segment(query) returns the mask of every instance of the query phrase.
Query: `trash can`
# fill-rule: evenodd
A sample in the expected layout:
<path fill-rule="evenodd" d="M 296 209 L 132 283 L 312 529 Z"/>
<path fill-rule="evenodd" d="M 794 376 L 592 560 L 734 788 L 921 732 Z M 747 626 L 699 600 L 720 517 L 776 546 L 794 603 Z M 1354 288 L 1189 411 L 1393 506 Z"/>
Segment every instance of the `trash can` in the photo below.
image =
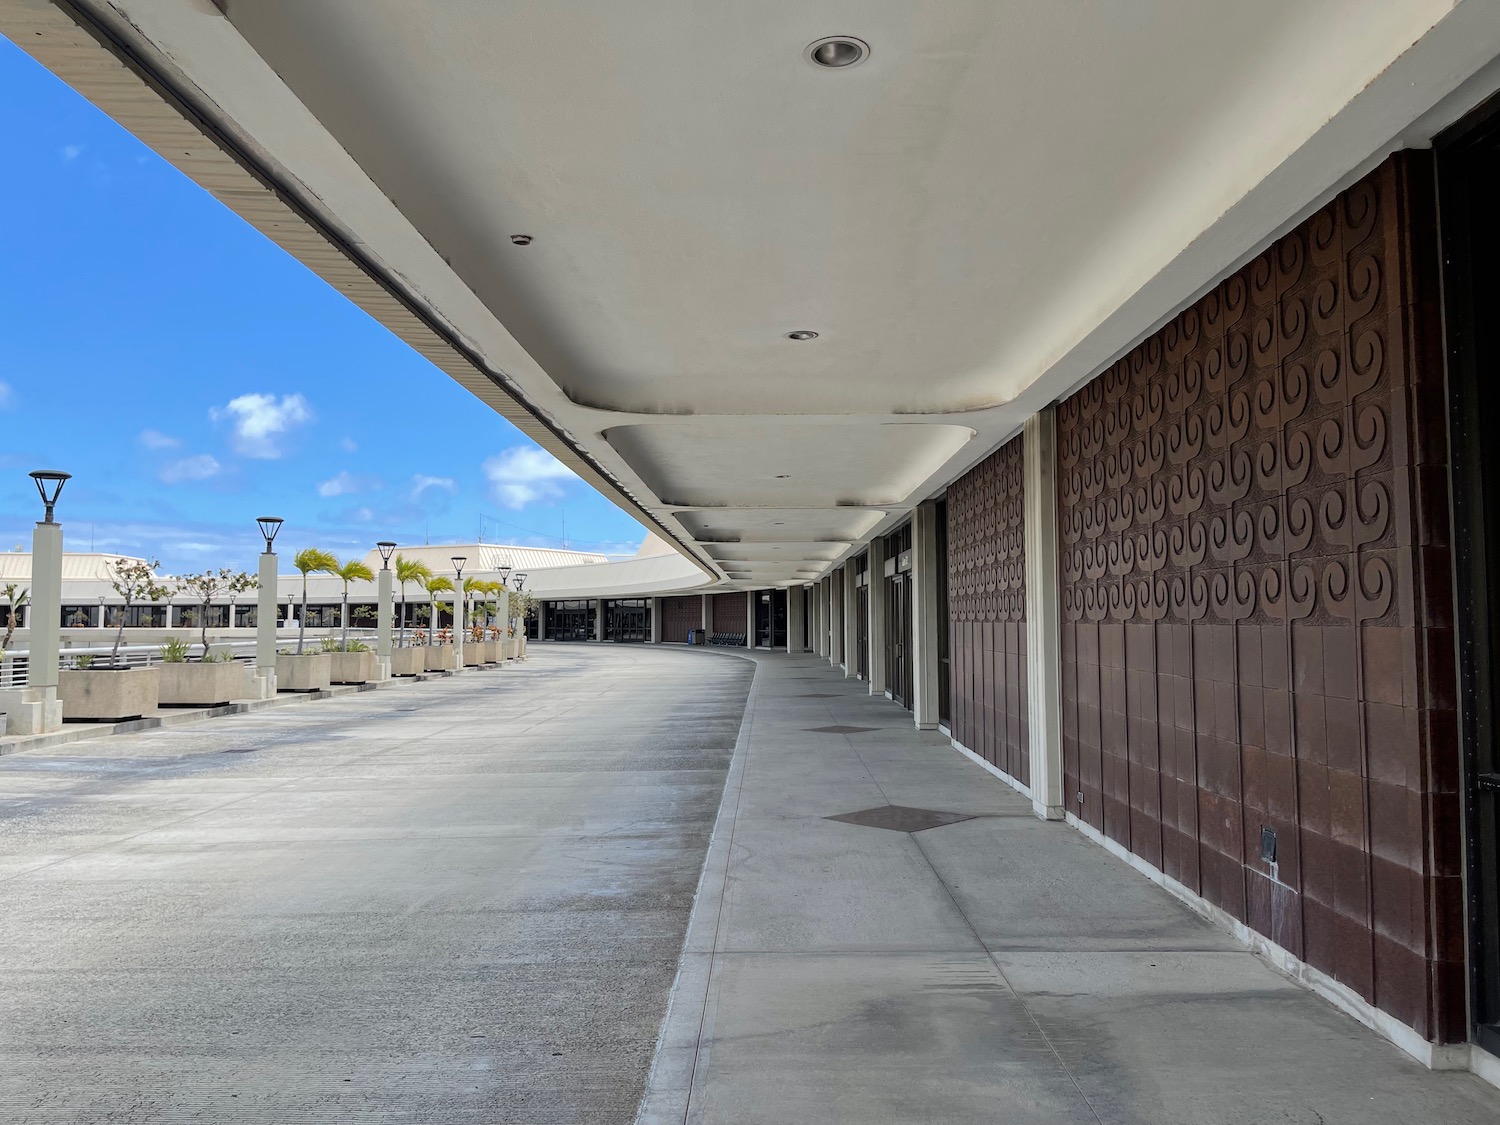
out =
<path fill-rule="evenodd" d="M 705 643 L 704 630 L 695 628 L 688 631 L 688 645 L 702 645 Z"/>

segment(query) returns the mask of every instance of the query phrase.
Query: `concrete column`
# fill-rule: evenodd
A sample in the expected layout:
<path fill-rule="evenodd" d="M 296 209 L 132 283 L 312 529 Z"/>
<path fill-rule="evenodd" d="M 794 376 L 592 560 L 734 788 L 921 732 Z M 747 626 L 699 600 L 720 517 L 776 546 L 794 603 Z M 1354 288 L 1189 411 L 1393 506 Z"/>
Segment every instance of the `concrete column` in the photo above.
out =
<path fill-rule="evenodd" d="M 832 575 L 825 575 L 819 584 L 819 601 L 818 654 L 827 660 L 831 653 L 830 635 L 831 597 Z"/>
<path fill-rule="evenodd" d="M 650 599 L 651 616 L 650 639 L 651 643 L 661 643 L 662 598 L 658 597 Z"/>
<path fill-rule="evenodd" d="M 1057 514 L 1055 409 L 1051 405 L 1024 423 L 1023 470 L 1027 674 L 1030 783 L 1034 810 L 1043 819 L 1063 819 L 1064 809 L 1060 690 L 1061 672 L 1061 644 L 1058 518 Z"/>
<path fill-rule="evenodd" d="M 787 588 L 787 652 L 791 654 L 802 653 L 805 647 L 804 587 L 795 586 Z"/>
<path fill-rule="evenodd" d="M 61 730 L 61 703 L 57 696 L 61 623 L 61 613 L 63 534 L 61 525 L 54 522 L 38 522 L 34 528 L 30 595 L 27 686 L 35 693 L 31 701 L 41 705 L 27 723 L 34 728 L 23 733 L 37 733 Z"/>
<path fill-rule="evenodd" d="M 757 645 L 756 622 L 756 600 L 760 595 L 760 591 L 751 590 L 746 593 L 747 616 L 746 623 L 746 647 L 753 650 Z"/>
<path fill-rule="evenodd" d="M 830 576 L 829 604 L 830 602 L 829 661 L 833 666 L 838 667 L 845 663 L 844 642 L 844 571 L 842 567 L 834 570 Z"/>
<path fill-rule="evenodd" d="M 867 595 L 869 619 L 868 635 L 869 661 L 869 686 L 871 695 L 883 695 L 887 689 L 886 651 L 887 619 L 885 565 L 885 543 L 883 538 L 878 537 L 869 544 L 869 585 Z"/>
<path fill-rule="evenodd" d="M 510 593 L 508 585 L 495 595 L 497 612 L 497 621 L 502 630 L 500 668 L 504 667 L 513 643 L 509 635 L 509 629 L 511 625 Z M 524 621 L 517 628 L 518 638 L 524 627 Z M 514 645 L 514 651 L 519 651 L 519 640 Z"/>
<path fill-rule="evenodd" d="M 256 648 L 255 673 L 260 683 L 260 698 L 273 698 L 277 692 L 276 681 L 278 571 L 278 559 L 274 552 L 268 550 L 260 553 L 258 571 Z"/>
<path fill-rule="evenodd" d="M 169 600 L 165 607 L 165 627 L 169 629 L 177 626 L 177 619 L 176 608 Z"/>
<path fill-rule="evenodd" d="M 851 558 L 841 569 L 844 595 L 842 611 L 843 621 L 843 643 L 845 674 L 847 679 L 857 676 L 858 625 L 856 571 L 855 563 Z"/>
<path fill-rule="evenodd" d="M 388 566 L 383 566 L 377 575 L 378 591 L 377 614 L 377 640 L 376 651 L 379 680 L 389 679 L 393 639 L 394 608 L 393 587 L 393 575 Z"/>
<path fill-rule="evenodd" d="M 917 729 L 935 729 L 938 725 L 938 680 L 940 672 L 938 660 L 938 591 L 937 570 L 941 562 L 937 555 L 936 504 L 928 500 L 913 512 L 912 532 L 913 540 L 911 578 L 912 585 L 913 697 L 913 715 Z"/>
<path fill-rule="evenodd" d="M 712 594 L 702 594 L 700 601 L 700 624 L 705 634 L 705 645 L 712 633 Z"/>
<path fill-rule="evenodd" d="M 466 596 L 462 588 L 462 581 L 460 576 L 456 576 L 455 583 L 456 588 L 453 593 L 453 644 L 455 656 L 455 668 L 460 671 L 463 667 L 463 658 Z"/>
<path fill-rule="evenodd" d="M 808 626 L 807 649 L 816 656 L 820 652 L 819 625 L 821 617 L 821 582 L 814 582 L 808 588 L 806 592 L 808 611 Z"/>
<path fill-rule="evenodd" d="M 595 599 L 596 622 L 595 631 L 595 641 L 603 641 L 605 638 L 605 601 L 602 599 Z"/>

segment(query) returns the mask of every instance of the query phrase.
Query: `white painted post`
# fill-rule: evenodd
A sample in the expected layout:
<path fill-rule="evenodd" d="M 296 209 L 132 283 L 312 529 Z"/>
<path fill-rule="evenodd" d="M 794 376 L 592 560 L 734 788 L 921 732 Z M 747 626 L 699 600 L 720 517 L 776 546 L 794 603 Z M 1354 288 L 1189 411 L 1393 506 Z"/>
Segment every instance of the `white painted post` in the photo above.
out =
<path fill-rule="evenodd" d="M 844 564 L 842 571 L 844 592 L 843 607 L 844 637 L 843 642 L 845 674 L 846 678 L 857 677 L 858 623 L 856 573 L 855 561 L 851 559 Z"/>
<path fill-rule="evenodd" d="M 829 661 L 835 668 L 844 663 L 843 597 L 844 571 L 840 566 L 832 572 L 829 579 L 830 624 L 829 637 Z"/>
<path fill-rule="evenodd" d="M 659 597 L 650 598 L 651 618 L 650 641 L 657 644 L 661 643 L 661 624 L 663 599 Z"/>
<path fill-rule="evenodd" d="M 913 693 L 913 716 L 918 729 L 936 729 L 939 723 L 938 708 L 938 605 L 936 507 L 935 502 L 927 501 L 918 506 L 913 514 L 912 529 L 913 542 L 911 576 L 912 587 Z"/>
<path fill-rule="evenodd" d="M 757 647 L 756 618 L 756 601 L 759 596 L 760 592 L 755 590 L 746 591 L 747 616 L 746 621 L 746 649 L 753 649 Z"/>
<path fill-rule="evenodd" d="M 883 695 L 887 689 L 886 646 L 887 621 L 885 591 L 885 542 L 883 537 L 876 537 L 869 545 L 869 558 L 867 600 L 869 618 L 868 635 L 869 687 L 871 695 Z"/>
<path fill-rule="evenodd" d="M 605 630 L 606 626 L 605 615 L 605 599 L 596 599 L 595 604 L 596 613 L 595 640 L 600 641 L 605 640 Z"/>
<path fill-rule="evenodd" d="M 393 642 L 394 605 L 393 590 L 393 575 L 387 564 L 378 573 L 377 636 L 376 650 L 378 671 L 377 678 L 381 680 L 389 679 Z"/>
<path fill-rule="evenodd" d="M 712 632 L 712 594 L 702 594 L 700 600 L 700 624 L 705 635 L 704 640 L 706 645 Z"/>
<path fill-rule="evenodd" d="M 260 554 L 258 570 L 256 650 L 256 676 L 260 683 L 259 698 L 273 698 L 277 692 L 276 679 L 278 579 L 277 555 L 269 549 Z"/>
<path fill-rule="evenodd" d="M 801 653 L 805 649 L 804 586 L 792 586 L 787 589 L 787 654 Z"/>
<path fill-rule="evenodd" d="M 40 705 L 39 712 L 27 722 L 32 730 L 11 733 L 44 733 L 60 730 L 62 725 L 62 705 L 57 693 L 59 680 L 60 652 L 63 534 L 61 525 L 55 522 L 38 522 L 34 527 L 30 597 L 27 686 L 35 692 L 31 701 Z"/>
<path fill-rule="evenodd" d="M 1028 727 L 1030 744 L 1030 784 L 1034 809 L 1039 817 L 1050 820 L 1064 819 L 1060 689 L 1061 667 L 1060 589 L 1056 475 L 1056 409 L 1050 406 L 1026 420 L 1023 436 L 1023 473 Z"/>
<path fill-rule="evenodd" d="M 510 592 L 507 584 L 496 596 L 497 602 L 498 619 L 502 634 L 500 645 L 500 667 L 503 669 L 507 660 L 514 654 L 519 654 L 520 648 L 519 639 L 513 642 L 509 632 L 511 625 Z M 518 638 L 524 623 L 518 625 Z"/>

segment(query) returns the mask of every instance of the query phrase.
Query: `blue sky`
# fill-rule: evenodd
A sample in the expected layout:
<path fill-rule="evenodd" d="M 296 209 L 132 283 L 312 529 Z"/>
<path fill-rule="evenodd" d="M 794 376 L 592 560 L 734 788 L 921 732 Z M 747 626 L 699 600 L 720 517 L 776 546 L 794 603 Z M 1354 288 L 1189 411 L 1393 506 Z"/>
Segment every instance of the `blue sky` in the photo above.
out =
<path fill-rule="evenodd" d="M 251 570 L 259 547 L 254 518 L 271 513 L 287 520 L 278 550 L 317 544 L 342 555 L 361 554 L 381 538 L 412 542 L 472 541 L 484 523 L 484 541 L 558 546 L 565 527 L 568 545 L 616 553 L 633 551 L 644 530 L 512 427 L 8 42 L 0 37 L 0 136 L 5 170 L 0 189 L 0 551 L 29 543 L 41 506 L 27 471 L 53 467 L 73 473 L 58 509 L 68 550 L 106 550 L 157 557 L 175 573 L 229 564 Z"/>

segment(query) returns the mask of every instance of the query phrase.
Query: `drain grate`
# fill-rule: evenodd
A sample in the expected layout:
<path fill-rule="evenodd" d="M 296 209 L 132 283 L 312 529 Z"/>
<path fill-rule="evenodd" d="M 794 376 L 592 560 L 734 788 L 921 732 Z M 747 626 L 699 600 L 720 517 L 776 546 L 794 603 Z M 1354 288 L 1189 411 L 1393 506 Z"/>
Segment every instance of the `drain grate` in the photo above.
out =
<path fill-rule="evenodd" d="M 814 733 L 847 734 L 866 732 L 880 728 L 860 726 L 838 725 L 827 726 L 803 729 Z"/>
<path fill-rule="evenodd" d="M 828 816 L 823 819 L 894 831 L 912 833 L 961 822 L 976 818 L 975 814 L 969 814 L 895 805 L 884 805 L 848 813 Z"/>

